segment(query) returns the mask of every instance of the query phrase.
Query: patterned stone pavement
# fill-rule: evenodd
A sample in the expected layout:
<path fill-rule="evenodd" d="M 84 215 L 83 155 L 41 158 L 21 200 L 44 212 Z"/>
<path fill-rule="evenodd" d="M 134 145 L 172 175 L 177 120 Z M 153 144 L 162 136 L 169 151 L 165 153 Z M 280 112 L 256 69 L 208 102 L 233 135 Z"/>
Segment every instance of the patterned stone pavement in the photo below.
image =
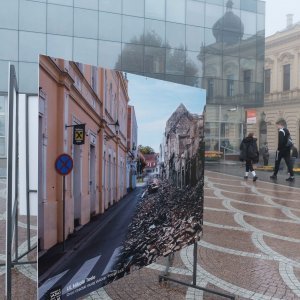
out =
<path fill-rule="evenodd" d="M 245 181 L 239 177 L 213 172 L 206 170 L 205 192 L 204 237 L 199 243 L 197 284 L 221 292 L 235 295 L 237 299 L 285 299 L 300 299 L 300 189 L 292 186 L 277 185 L 271 182 L 258 181 L 254 184 L 252 180 Z M 224 298 L 171 283 L 166 286 L 160 286 L 158 282 L 158 276 L 164 269 L 165 259 L 161 258 L 157 263 L 145 268 L 90 294 L 82 299 L 190 299 L 198 299 L 211 300 Z M 174 263 L 171 269 L 172 277 L 191 282 L 193 247 L 188 247 L 176 254 Z"/>
<path fill-rule="evenodd" d="M 18 266 L 13 270 L 12 283 L 12 299 L 32 300 L 37 298 L 37 273 L 36 264 L 30 265 L 22 265 Z M 5 250 L 6 244 L 5 240 L 6 224 L 6 191 L 5 180 L 1 179 L 0 182 L 0 252 L 0 264 L 5 263 Z M 19 249 L 18 247 L 19 254 L 25 253 L 27 251 L 26 230 L 26 218 L 21 216 L 19 219 L 18 227 L 19 241 Z M 5 268 L 0 266 L 0 299 L 5 299 Z M 37 228 L 36 223 L 36 217 L 31 217 L 31 244 L 33 245 L 36 241 Z M 36 260 L 36 253 L 37 252 L 33 251 L 20 260 L 21 261 L 29 260 L 32 261 Z"/>
<path fill-rule="evenodd" d="M 258 181 L 254 184 L 251 180 L 245 181 L 239 177 L 213 172 L 206 170 L 205 195 L 204 233 L 199 245 L 197 272 L 197 285 L 234 295 L 239 299 L 288 299 L 300 299 L 300 189 L 292 186 L 277 185 L 270 182 Z M 185 299 L 189 300 L 196 299 L 212 300 L 225 299 L 208 293 L 171 283 L 164 285 L 158 284 L 158 276 L 164 269 L 166 259 L 162 258 L 153 264 L 90 294 L 82 299 L 111 299 L 115 300 L 128 299 L 167 299 L 178 300 Z M 14 272 L 14 299 L 36 299 L 36 270 L 34 264 L 17 268 Z M 174 262 L 170 270 L 172 277 L 191 283 L 193 248 L 189 247 L 176 253 Z M 5 232 L 3 197 L 5 187 L 0 181 L 0 232 Z M 0 267 L 0 299 L 3 299 L 4 289 L 4 270 Z M 1 234 L 0 245 L 0 263 L 4 261 L 4 240 Z M 20 251 L 26 247 L 24 235 L 20 245 Z M 25 229 L 21 219 L 19 223 L 20 232 Z M 31 232 L 36 235 L 36 229 L 34 225 Z"/>

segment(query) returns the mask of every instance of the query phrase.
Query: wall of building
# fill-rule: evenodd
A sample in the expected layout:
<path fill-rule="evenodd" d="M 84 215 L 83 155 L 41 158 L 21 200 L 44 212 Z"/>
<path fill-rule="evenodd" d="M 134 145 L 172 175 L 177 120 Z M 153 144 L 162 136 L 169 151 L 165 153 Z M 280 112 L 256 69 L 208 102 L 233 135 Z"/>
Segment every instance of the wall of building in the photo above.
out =
<path fill-rule="evenodd" d="M 267 141 L 270 152 L 274 153 L 277 149 L 278 135 L 275 123 L 280 118 L 284 118 L 290 131 L 296 147 L 300 149 L 300 94 L 299 90 L 300 84 L 300 75 L 299 71 L 300 65 L 300 44 L 299 40 L 300 24 L 298 23 L 267 38 L 266 39 L 266 49 L 265 70 L 270 70 L 270 91 L 265 92 L 265 97 L 264 106 L 256 110 L 256 116 L 257 120 L 256 124 L 247 126 L 247 132 L 254 131 L 259 139 L 260 147 Z M 290 88 L 284 92 L 283 88 L 283 65 L 290 64 Z"/>
<path fill-rule="evenodd" d="M 232 12 L 243 22 L 243 28 L 235 23 L 230 28 L 230 22 L 219 28 L 220 22 L 231 5 L 226 1 L 177 0 L 176 5 L 170 0 L 141 0 L 137 2 L 125 1 L 56 1 L 44 2 L 28 0 L 20 0 L 20 5 L 14 1 L 5 0 L 2 4 L 0 19 L 0 39 L 5 46 L 0 49 L 0 90 L 7 91 L 7 60 L 15 62 L 18 74 L 20 91 L 27 93 L 37 93 L 38 53 L 54 57 L 59 57 L 69 60 L 142 74 L 152 77 L 193 86 L 207 87 L 207 78 L 211 78 L 211 71 L 214 67 L 225 66 L 227 60 L 234 61 L 238 69 L 244 69 L 255 65 L 251 80 L 251 86 L 262 86 L 262 77 L 255 75 L 262 73 L 263 67 L 263 47 L 265 3 L 259 0 L 233 0 Z M 215 77 L 220 93 L 212 103 L 236 101 L 236 95 L 226 96 L 227 72 L 220 70 Z M 245 51 L 235 51 L 226 45 L 232 40 L 232 32 L 247 44 Z M 244 79 L 242 75 L 234 78 L 236 89 L 243 84 Z M 218 38 L 217 30 L 222 35 L 229 38 L 223 41 Z M 213 65 L 207 65 L 204 61 L 212 61 Z"/>

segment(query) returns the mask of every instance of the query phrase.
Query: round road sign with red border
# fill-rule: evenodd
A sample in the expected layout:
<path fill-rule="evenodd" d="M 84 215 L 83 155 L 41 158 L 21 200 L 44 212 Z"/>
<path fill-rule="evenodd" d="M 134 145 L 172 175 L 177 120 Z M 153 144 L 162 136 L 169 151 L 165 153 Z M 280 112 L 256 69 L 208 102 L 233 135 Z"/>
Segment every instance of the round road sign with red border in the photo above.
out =
<path fill-rule="evenodd" d="M 55 163 L 55 168 L 57 172 L 61 175 L 67 175 L 72 171 L 73 167 L 73 160 L 71 156 L 65 153 L 64 153 L 60 155 L 59 155 L 56 160 Z"/>

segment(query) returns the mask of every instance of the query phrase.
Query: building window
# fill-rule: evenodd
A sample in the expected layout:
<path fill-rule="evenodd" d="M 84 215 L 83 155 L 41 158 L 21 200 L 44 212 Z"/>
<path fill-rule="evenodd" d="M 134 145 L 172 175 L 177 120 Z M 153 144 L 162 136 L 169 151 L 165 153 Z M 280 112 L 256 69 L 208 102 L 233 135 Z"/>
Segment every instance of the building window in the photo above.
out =
<path fill-rule="evenodd" d="M 84 69 L 84 65 L 81 63 L 75 62 L 75 63 L 81 72 L 83 73 Z"/>
<path fill-rule="evenodd" d="M 265 92 L 266 94 L 270 93 L 270 89 L 271 77 L 271 71 L 272 70 L 269 69 L 265 70 L 265 80 L 264 78 L 265 84 Z"/>
<path fill-rule="evenodd" d="M 283 91 L 287 91 L 290 90 L 290 64 L 287 64 L 283 66 Z"/>
<path fill-rule="evenodd" d="M 251 70 L 244 70 L 244 77 L 243 75 L 244 83 L 244 94 L 250 94 L 251 80 Z"/>
<path fill-rule="evenodd" d="M 227 97 L 232 97 L 234 93 L 234 84 L 233 75 L 229 75 L 227 79 Z"/>
<path fill-rule="evenodd" d="M 207 81 L 207 99 L 211 99 L 213 98 L 214 84 L 214 79 L 212 78 L 208 78 Z"/>
<path fill-rule="evenodd" d="M 92 88 L 95 92 L 96 93 L 98 92 L 97 88 L 98 74 L 98 68 L 94 66 L 92 66 L 91 75 L 91 86 Z"/>

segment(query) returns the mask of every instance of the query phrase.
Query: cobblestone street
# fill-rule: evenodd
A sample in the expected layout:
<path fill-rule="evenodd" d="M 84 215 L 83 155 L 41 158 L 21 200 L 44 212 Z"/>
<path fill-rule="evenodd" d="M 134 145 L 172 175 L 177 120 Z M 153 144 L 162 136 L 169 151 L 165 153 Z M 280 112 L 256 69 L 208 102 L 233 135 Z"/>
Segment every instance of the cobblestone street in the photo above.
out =
<path fill-rule="evenodd" d="M 214 172 L 205 171 L 205 194 L 204 235 L 199 244 L 198 269 L 197 285 L 236 295 L 236 299 L 300 299 L 300 208 L 299 189 L 292 186 L 277 185 L 271 182 L 261 181 L 254 183 L 250 180 L 245 181 L 239 177 Z M 161 258 L 155 264 L 136 272 L 97 291 L 82 299 L 202 299 L 208 300 L 215 299 L 221 299 L 221 297 L 184 287 L 171 283 L 166 287 L 161 287 L 158 282 L 158 276 L 164 269 L 165 259 Z M 193 247 L 188 247 L 176 254 L 174 263 L 171 269 L 172 277 L 191 282 Z"/>

